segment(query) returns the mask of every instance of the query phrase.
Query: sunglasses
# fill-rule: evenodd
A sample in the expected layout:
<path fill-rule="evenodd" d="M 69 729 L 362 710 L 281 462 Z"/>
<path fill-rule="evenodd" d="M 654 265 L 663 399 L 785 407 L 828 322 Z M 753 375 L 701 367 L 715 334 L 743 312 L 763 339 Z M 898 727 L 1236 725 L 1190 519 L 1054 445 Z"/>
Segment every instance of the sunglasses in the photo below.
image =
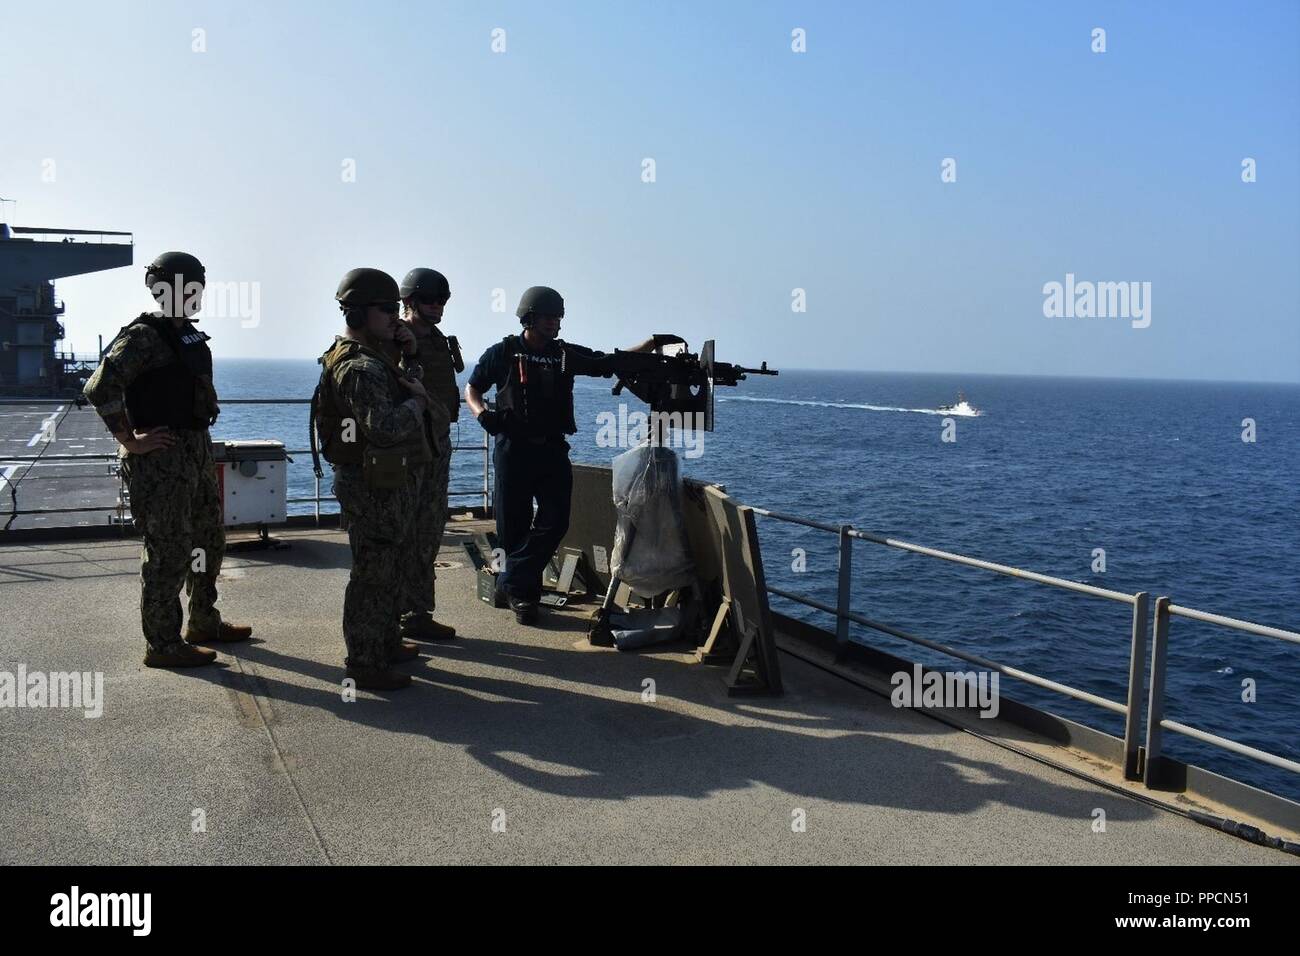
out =
<path fill-rule="evenodd" d="M 433 295 L 416 295 L 415 300 L 418 304 L 427 306 L 442 305 L 446 301 L 440 297 Z"/>
<path fill-rule="evenodd" d="M 379 302 L 370 304 L 374 307 L 390 315 L 395 315 L 399 313 L 400 309 L 400 304 L 396 302 Z"/>

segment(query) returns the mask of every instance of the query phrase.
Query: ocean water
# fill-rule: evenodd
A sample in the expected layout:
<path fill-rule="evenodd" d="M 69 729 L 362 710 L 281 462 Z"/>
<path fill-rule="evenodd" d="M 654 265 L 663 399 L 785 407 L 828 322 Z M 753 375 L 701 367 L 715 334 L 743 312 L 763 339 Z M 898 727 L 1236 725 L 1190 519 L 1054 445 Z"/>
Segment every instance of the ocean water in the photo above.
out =
<path fill-rule="evenodd" d="M 1169 595 L 1177 604 L 1300 631 L 1300 386 L 783 370 L 777 378 L 754 378 L 719 392 L 716 429 L 683 461 L 685 474 L 723 484 L 740 501 L 1120 591 Z M 871 619 L 1121 702 L 1127 685 L 1130 607 L 859 541 L 854 544 L 853 608 Z M 1300 757 L 1300 646 L 1177 618 L 1171 624 L 1166 716 L 1294 760 Z M 768 584 L 835 604 L 837 541 L 832 534 L 758 518 Z M 217 387 L 225 398 L 309 398 L 319 368 L 312 360 L 219 361 Z M 227 406 L 215 431 L 218 438 L 277 438 L 296 449 L 307 448 L 307 407 Z M 1170 754 L 1300 799 L 1297 775 L 1168 733 Z M 576 392 L 579 433 L 572 441 L 574 461 L 606 463 L 617 450 L 597 446 L 598 416 L 627 402 L 629 411 L 645 410 L 632 396 L 612 397 L 604 380 L 580 380 Z M 1020 682 L 1003 680 L 1003 693 L 1114 733 L 1123 733 L 1118 715 Z M 853 637 L 936 666 L 966 670 L 960 661 L 854 626 Z M 480 489 L 483 454 L 462 452 L 453 458 L 452 489 Z M 953 401 L 961 389 L 982 414 L 955 418 L 955 441 L 944 442 L 942 405 Z M 310 455 L 294 455 L 290 495 L 312 495 Z M 773 608 L 833 629 L 831 617 L 773 596 Z M 458 444 L 481 444 L 482 431 L 468 418 L 460 423 Z M 1255 421 L 1255 442 L 1242 441 L 1244 419 Z M 1094 571 L 1095 549 L 1105 549 L 1105 572 Z M 1254 681 L 1256 700 L 1242 701 L 1245 680 Z M 794 549 L 803 549 L 805 568 L 795 571 Z"/>

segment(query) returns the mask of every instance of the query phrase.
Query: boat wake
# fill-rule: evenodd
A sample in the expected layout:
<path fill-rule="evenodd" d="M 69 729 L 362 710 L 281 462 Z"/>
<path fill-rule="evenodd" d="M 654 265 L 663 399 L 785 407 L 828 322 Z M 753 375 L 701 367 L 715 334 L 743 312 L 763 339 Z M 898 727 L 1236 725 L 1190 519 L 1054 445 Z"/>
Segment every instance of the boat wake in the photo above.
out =
<path fill-rule="evenodd" d="M 716 400 L 728 402 L 749 402 L 833 408 L 856 409 L 881 412 L 894 412 L 963 417 L 978 417 L 983 413 L 964 402 L 955 407 L 943 408 L 913 408 L 877 405 L 862 403 L 843 403 L 807 400 L 781 399 L 745 396 L 719 395 Z"/>

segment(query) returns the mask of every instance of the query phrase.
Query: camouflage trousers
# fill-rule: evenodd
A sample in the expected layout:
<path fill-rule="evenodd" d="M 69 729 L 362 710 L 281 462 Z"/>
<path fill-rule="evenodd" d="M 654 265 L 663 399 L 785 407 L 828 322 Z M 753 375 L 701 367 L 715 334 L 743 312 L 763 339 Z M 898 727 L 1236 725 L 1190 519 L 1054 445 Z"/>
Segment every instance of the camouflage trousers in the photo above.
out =
<path fill-rule="evenodd" d="M 182 612 L 179 594 L 183 585 L 188 594 L 189 625 L 198 631 L 213 632 L 220 626 L 216 582 L 223 561 L 225 546 L 222 510 L 209 432 L 205 430 L 174 430 L 175 444 L 143 455 L 126 454 L 120 462 L 128 490 L 133 523 L 143 538 L 141 569 L 141 615 L 144 638 L 151 648 L 160 650 L 181 640 Z"/>
<path fill-rule="evenodd" d="M 351 667 L 387 668 L 399 643 L 399 622 L 405 589 L 402 584 L 409 572 L 414 544 L 415 480 L 400 489 L 375 489 L 365 483 L 359 466 L 336 466 L 333 490 L 346 521 L 352 557 L 351 573 L 345 594 L 343 613 L 343 633 L 348 656 L 347 663 Z"/>
<path fill-rule="evenodd" d="M 436 607 L 436 562 L 448 517 L 448 490 L 451 447 L 449 434 L 444 434 L 434 440 L 434 460 L 428 465 L 419 466 L 415 473 L 414 558 L 408 565 L 403 580 L 402 619 L 431 614 Z"/>

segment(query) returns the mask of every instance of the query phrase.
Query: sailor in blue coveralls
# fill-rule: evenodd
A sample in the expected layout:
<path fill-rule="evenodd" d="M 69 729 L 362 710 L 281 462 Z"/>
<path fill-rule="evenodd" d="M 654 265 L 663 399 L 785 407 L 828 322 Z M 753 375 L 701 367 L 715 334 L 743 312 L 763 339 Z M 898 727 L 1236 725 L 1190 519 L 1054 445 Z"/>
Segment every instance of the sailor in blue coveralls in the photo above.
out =
<path fill-rule="evenodd" d="M 522 334 L 509 336 L 485 350 L 464 388 L 467 405 L 485 430 L 495 436 L 494 464 L 496 476 L 494 498 L 498 543 L 505 553 L 505 566 L 497 581 L 498 601 L 506 600 L 521 624 L 536 623 L 544 570 L 569 527 L 572 475 L 567 437 L 575 433 L 573 385 L 574 375 L 610 375 L 610 356 L 558 339 L 565 304 L 556 290 L 538 286 L 525 291 L 516 312 L 523 326 Z M 496 408 L 487 408 L 483 395 L 496 387 Z M 635 351 L 654 348 L 652 340 L 635 347 Z"/>

